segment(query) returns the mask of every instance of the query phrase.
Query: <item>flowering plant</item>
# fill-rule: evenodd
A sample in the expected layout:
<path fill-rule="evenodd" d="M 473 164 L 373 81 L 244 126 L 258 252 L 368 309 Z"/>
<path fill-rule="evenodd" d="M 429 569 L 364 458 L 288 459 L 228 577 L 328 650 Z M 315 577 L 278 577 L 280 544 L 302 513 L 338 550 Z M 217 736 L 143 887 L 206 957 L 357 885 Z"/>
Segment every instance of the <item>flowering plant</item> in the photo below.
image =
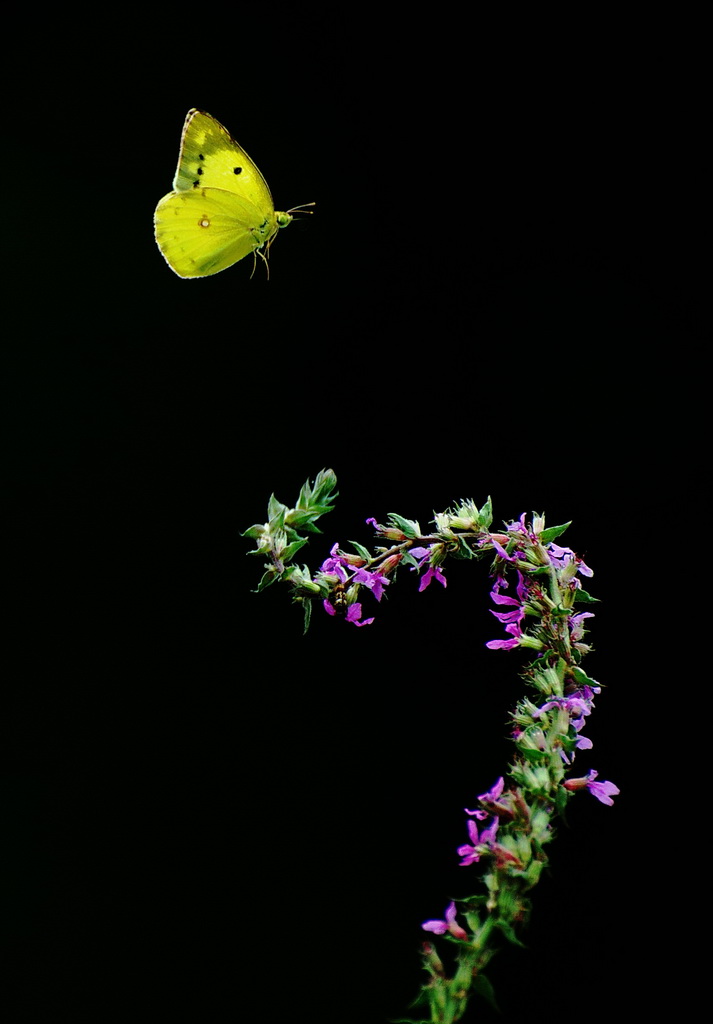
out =
<path fill-rule="evenodd" d="M 572 769 L 578 752 L 592 748 L 583 731 L 602 687 L 585 673 L 580 664 L 591 648 L 584 640 L 593 599 L 580 582 L 593 571 L 570 549 L 556 543 L 569 524 L 546 528 L 544 516 L 521 517 L 497 532 L 491 531 L 492 511 L 490 499 L 480 508 L 470 499 L 434 516 L 434 531 L 424 532 L 417 521 L 390 513 L 385 524 L 369 519 L 378 539 L 373 553 L 355 541 L 350 552 L 335 544 L 315 574 L 291 561 L 308 540 L 302 533 L 320 533 L 315 520 L 333 508 L 337 478 L 331 470 L 322 470 L 311 485 L 307 480 L 293 509 L 270 497 L 267 523 L 252 526 L 244 533 L 258 542 L 253 553 L 268 558 L 258 591 L 279 580 L 291 586 L 293 600 L 304 607 L 306 631 L 316 602 L 328 613 L 361 627 L 374 623 L 375 616 L 365 617 L 361 595 L 378 603 L 402 566 L 419 575 L 419 592 L 435 581 L 446 588 L 446 559 L 491 559 L 493 613 L 506 635 L 487 642 L 491 650 L 530 649 L 534 658 L 520 675 L 528 690 L 510 714 L 514 755 L 506 775 L 500 776 L 488 791 L 479 795 L 475 809 L 465 809 L 468 841 L 457 848 L 461 867 L 481 863 L 480 889 L 474 895 L 448 902 L 443 919 L 426 920 L 421 927 L 430 936 L 441 936 L 454 947 L 455 963 L 450 976 L 431 937 L 423 943 L 422 956 L 428 979 L 414 1005 L 424 1005 L 430 1013 L 429 1021 L 400 1018 L 401 1024 L 451 1024 L 463 1017 L 470 994 L 478 993 L 495 1006 L 495 995 L 484 971 L 502 939 L 522 946 L 520 935 L 530 915 L 530 894 L 548 862 L 546 847 L 553 837 L 553 822 L 577 791 L 584 790 L 609 806 L 620 790 L 611 781 L 598 782 L 596 770 L 574 778 Z"/>

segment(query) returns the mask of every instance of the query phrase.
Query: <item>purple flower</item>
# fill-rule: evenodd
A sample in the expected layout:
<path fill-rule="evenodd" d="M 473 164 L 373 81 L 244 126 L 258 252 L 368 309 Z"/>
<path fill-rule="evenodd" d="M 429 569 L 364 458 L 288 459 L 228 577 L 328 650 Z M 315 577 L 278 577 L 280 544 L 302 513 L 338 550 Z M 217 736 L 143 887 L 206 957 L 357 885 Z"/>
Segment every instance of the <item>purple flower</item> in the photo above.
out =
<path fill-rule="evenodd" d="M 482 809 L 471 810 L 464 808 L 465 812 L 470 815 L 475 817 L 479 820 L 483 820 L 488 817 L 489 812 Z"/>
<path fill-rule="evenodd" d="M 431 555 L 431 548 L 422 547 L 422 546 L 420 547 L 415 547 L 410 549 L 409 553 L 418 560 L 418 567 L 420 568 L 425 560 Z"/>
<path fill-rule="evenodd" d="M 501 558 L 509 562 L 513 562 L 517 561 L 517 553 L 514 555 L 509 555 L 503 546 L 491 535 L 489 539 L 494 549 Z"/>
<path fill-rule="evenodd" d="M 517 610 L 506 612 L 498 612 L 490 608 L 491 613 L 502 623 L 520 622 L 524 617 L 524 611 L 520 605 L 515 601 L 510 599 L 512 604 L 517 606 Z"/>
<path fill-rule="evenodd" d="M 494 640 L 486 643 L 486 647 L 492 650 L 510 650 L 519 645 L 519 639 L 511 640 Z"/>
<path fill-rule="evenodd" d="M 584 633 L 583 620 L 587 618 L 594 617 L 594 613 L 586 612 L 582 612 L 570 617 L 569 622 L 571 637 L 574 641 L 580 640 Z"/>
<path fill-rule="evenodd" d="M 590 770 L 587 776 L 580 778 L 567 780 L 563 784 L 565 789 L 571 791 L 575 791 L 586 787 L 599 801 L 609 806 L 613 805 L 613 796 L 617 795 L 621 792 L 616 785 L 607 781 L 601 783 L 594 781 L 599 773 L 595 770 Z"/>
<path fill-rule="evenodd" d="M 503 792 L 504 786 L 504 778 L 500 777 L 489 791 L 477 797 L 478 800 L 490 803 L 495 803 Z M 488 816 L 488 812 L 481 809 L 477 809 L 472 811 L 465 808 L 465 813 L 482 820 Z"/>
<path fill-rule="evenodd" d="M 500 594 L 500 589 L 507 589 L 509 585 L 508 580 L 501 576 L 496 577 L 496 579 L 491 590 L 491 598 L 496 604 L 500 604 L 513 606 L 517 605 L 524 604 L 528 596 L 528 589 L 526 579 L 518 568 L 517 573 L 518 582 L 516 588 L 517 599 Z"/>
<path fill-rule="evenodd" d="M 514 622 L 506 626 L 506 632 L 511 633 L 515 638 L 511 640 L 494 640 L 486 642 L 486 648 L 493 649 L 509 650 L 519 645 L 519 637 L 523 634 L 518 622 Z"/>
<path fill-rule="evenodd" d="M 563 568 L 573 561 L 577 564 L 577 572 L 584 576 L 590 577 L 593 576 L 593 571 L 569 548 L 561 547 L 553 542 L 548 545 L 548 550 L 552 563 L 558 568 Z"/>
<path fill-rule="evenodd" d="M 528 595 L 527 583 L 521 571 L 517 570 L 518 583 L 516 589 L 517 599 L 500 594 L 500 590 L 508 585 L 507 581 L 501 576 L 497 577 L 491 591 L 491 597 L 496 604 L 510 606 L 515 610 L 508 612 L 497 612 L 491 608 L 491 613 L 503 623 L 507 623 L 505 631 L 510 634 L 516 639 L 510 640 L 495 640 L 487 642 L 486 646 L 490 649 L 500 649 L 507 650 L 516 647 L 522 634 L 520 623 L 525 617 L 524 605 Z"/>
<path fill-rule="evenodd" d="M 320 568 L 320 572 L 336 575 L 341 582 L 347 582 L 347 575 L 343 566 L 348 564 L 347 560 L 338 554 L 338 543 L 335 543 L 330 552 L 330 557 L 323 562 Z"/>
<path fill-rule="evenodd" d="M 431 565 L 426 572 L 421 578 L 419 588 L 419 593 L 428 587 L 432 579 L 437 579 L 445 588 L 447 585 L 447 581 L 440 567 Z M 412 571 L 420 569 L 427 560 L 431 558 L 432 548 L 416 547 L 411 549 L 409 553 L 417 559 L 417 566 L 411 566 Z"/>
<path fill-rule="evenodd" d="M 589 684 L 585 684 L 582 688 L 581 692 L 584 700 L 592 701 L 593 696 L 601 693 L 601 686 L 593 680 L 592 681 L 595 685 L 590 687 Z"/>
<path fill-rule="evenodd" d="M 528 535 L 526 523 L 526 514 L 523 512 L 519 518 L 519 520 L 514 521 L 506 526 L 507 532 L 519 532 Z"/>
<path fill-rule="evenodd" d="M 361 603 L 356 602 L 348 606 L 345 618 L 347 622 L 351 622 L 358 626 L 364 626 L 373 623 L 374 617 L 360 621 L 362 612 L 362 608 Z M 329 600 L 325 599 L 323 603 L 324 608 L 327 613 L 332 616 L 336 616 L 336 610 Z"/>
<path fill-rule="evenodd" d="M 397 541 L 404 541 L 406 538 L 406 534 L 403 530 L 396 526 L 386 526 L 377 522 L 375 518 L 371 517 L 366 520 L 367 524 L 371 526 L 386 539 Z"/>
<path fill-rule="evenodd" d="M 445 912 L 445 920 L 431 920 L 427 921 L 422 924 L 422 929 L 437 934 L 441 935 L 448 931 L 456 938 L 462 940 L 467 940 L 468 936 L 462 927 L 455 922 L 456 912 L 455 904 L 452 900 Z"/>
<path fill-rule="evenodd" d="M 374 572 L 370 572 L 364 568 L 360 568 L 355 571 L 352 580 L 370 589 L 377 601 L 380 601 L 384 591 L 384 587 L 389 585 L 390 581 L 382 574 L 378 571 Z"/>
<path fill-rule="evenodd" d="M 585 717 L 591 714 L 593 703 L 592 699 L 579 695 L 573 695 L 568 697 L 555 698 L 548 701 L 531 714 L 534 719 L 538 719 L 542 714 L 554 708 L 564 708 L 570 716 L 570 720 L 577 732 L 583 727 Z"/>
<path fill-rule="evenodd" d="M 616 785 L 608 781 L 600 783 L 591 781 L 586 785 L 590 792 L 594 796 L 601 802 L 609 806 L 613 806 L 613 796 L 618 795 L 621 791 Z"/>
<path fill-rule="evenodd" d="M 432 579 L 435 579 L 445 587 L 447 586 L 447 581 L 442 570 L 439 566 L 431 566 L 421 578 L 419 586 L 419 592 L 421 592 L 429 586 Z"/>
<path fill-rule="evenodd" d="M 491 845 L 493 841 L 500 821 L 495 816 L 490 826 L 482 831 L 479 835 L 477 826 L 473 820 L 468 820 L 467 826 L 472 845 L 468 844 L 461 845 L 457 850 L 458 855 L 462 857 L 460 866 L 467 866 L 480 860 L 481 854 L 487 852 L 487 847 Z"/>
<path fill-rule="evenodd" d="M 361 603 L 356 602 L 348 606 L 346 617 L 346 621 L 353 623 L 357 626 L 364 626 L 373 623 L 374 619 L 373 617 L 360 621 L 362 613 L 362 608 Z"/>

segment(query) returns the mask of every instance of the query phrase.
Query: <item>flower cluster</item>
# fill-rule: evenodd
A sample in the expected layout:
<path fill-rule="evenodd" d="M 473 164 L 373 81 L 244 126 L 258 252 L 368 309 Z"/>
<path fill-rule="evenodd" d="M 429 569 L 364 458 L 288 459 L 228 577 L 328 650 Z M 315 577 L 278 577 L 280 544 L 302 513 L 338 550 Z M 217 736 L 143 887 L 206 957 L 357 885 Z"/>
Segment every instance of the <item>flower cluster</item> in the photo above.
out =
<path fill-rule="evenodd" d="M 546 529 L 544 516 L 521 517 L 493 533 L 490 498 L 480 509 L 470 499 L 434 516 L 435 532 L 425 533 L 417 522 L 392 513 L 384 524 L 368 519 L 378 538 L 374 553 L 352 541 L 353 552 L 334 545 L 313 578 L 307 567 L 289 564 L 305 540 L 299 531 L 318 532 L 314 520 L 329 508 L 336 480 L 330 470 L 323 470 L 313 485 L 306 483 L 294 510 L 271 499 L 268 521 L 245 532 L 259 541 L 256 553 L 269 557 L 260 589 L 278 578 L 290 583 L 294 600 L 304 604 L 306 629 L 312 604 L 319 599 L 326 613 L 362 627 L 375 621 L 362 616 L 361 589 L 380 602 L 401 564 L 418 574 L 420 593 L 435 580 L 446 588 L 445 560 L 492 558 L 491 613 L 504 628 L 505 637 L 487 641 L 489 650 L 531 649 L 534 659 L 520 674 L 530 693 L 519 700 L 510 717 L 514 755 L 507 773 L 477 798 L 477 808 L 465 809 L 468 840 L 456 848 L 462 868 L 480 864 L 484 892 L 464 900 L 450 900 L 443 918 L 424 921 L 422 930 L 457 944 L 457 966 L 450 979 L 431 941 L 423 945 L 424 966 L 430 978 L 420 998 L 430 1009 L 430 1022 L 455 1022 L 461 1018 L 473 983 L 482 994 L 488 988 L 483 972 L 496 949 L 496 936 L 520 943 L 519 933 L 530 915 L 529 891 L 536 885 L 548 861 L 546 847 L 553 837 L 552 822 L 577 792 L 584 789 L 608 807 L 620 790 L 612 781 L 598 782 L 595 769 L 578 778 L 568 777 L 577 754 L 592 749 L 592 741 L 583 733 L 602 687 L 581 669 L 582 658 L 591 650 L 585 639 L 592 611 L 574 609 L 594 602 L 581 583 L 594 573 L 574 551 L 555 542 L 569 524 Z"/>
<path fill-rule="evenodd" d="M 500 593 L 501 589 L 508 587 L 508 582 L 503 576 L 497 575 L 491 591 L 491 598 L 497 605 L 510 607 L 512 611 L 500 612 L 491 609 L 491 613 L 505 626 L 505 632 L 510 633 L 513 639 L 496 639 L 487 642 L 486 646 L 491 649 L 508 650 L 519 645 L 523 633 L 521 624 L 526 614 L 526 605 L 528 589 L 521 571 L 517 570 L 518 581 L 516 589 L 517 599 Z M 507 554 L 503 551 L 503 557 L 508 558 Z"/>
<path fill-rule="evenodd" d="M 323 598 L 323 606 L 326 612 L 334 617 L 342 607 L 347 621 L 361 627 L 373 623 L 374 618 L 362 619 L 362 605 L 355 599 L 361 586 L 370 591 L 378 602 L 381 601 L 385 588 L 390 582 L 386 575 L 390 568 L 385 570 L 383 566 L 372 571 L 365 568 L 365 561 L 362 557 L 343 552 L 335 542 L 330 552 L 330 556 L 322 563 L 317 578 L 327 581 L 331 589 L 330 597 Z M 335 594 L 340 596 L 335 599 Z"/>

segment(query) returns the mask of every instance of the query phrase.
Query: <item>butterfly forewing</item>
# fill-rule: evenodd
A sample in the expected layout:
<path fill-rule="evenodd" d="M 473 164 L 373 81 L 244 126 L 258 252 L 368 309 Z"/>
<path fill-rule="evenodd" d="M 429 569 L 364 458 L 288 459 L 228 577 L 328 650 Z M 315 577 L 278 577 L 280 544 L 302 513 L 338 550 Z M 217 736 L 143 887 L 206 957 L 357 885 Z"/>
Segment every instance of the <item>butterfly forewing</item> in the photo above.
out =
<path fill-rule="evenodd" d="M 274 209 L 271 193 L 260 171 L 240 145 L 232 138 L 224 127 L 211 116 L 198 110 L 191 110 L 187 116 L 184 125 L 178 164 L 173 184 L 175 191 L 204 187 L 222 188 L 236 193 L 250 201 L 265 213 Z"/>

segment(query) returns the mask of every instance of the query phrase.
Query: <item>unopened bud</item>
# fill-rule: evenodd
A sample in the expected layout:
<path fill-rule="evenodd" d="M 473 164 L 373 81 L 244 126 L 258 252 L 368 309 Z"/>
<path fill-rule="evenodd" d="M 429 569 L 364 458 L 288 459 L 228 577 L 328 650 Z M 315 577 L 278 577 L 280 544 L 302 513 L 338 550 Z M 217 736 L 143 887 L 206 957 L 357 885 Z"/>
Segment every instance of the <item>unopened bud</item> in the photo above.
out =
<path fill-rule="evenodd" d="M 380 575 L 388 575 L 393 571 L 402 559 L 403 556 L 400 552 L 389 556 L 382 564 L 379 568 Z"/>
<path fill-rule="evenodd" d="M 366 559 L 356 554 L 340 551 L 339 554 L 342 562 L 354 567 L 360 567 L 366 565 Z"/>

